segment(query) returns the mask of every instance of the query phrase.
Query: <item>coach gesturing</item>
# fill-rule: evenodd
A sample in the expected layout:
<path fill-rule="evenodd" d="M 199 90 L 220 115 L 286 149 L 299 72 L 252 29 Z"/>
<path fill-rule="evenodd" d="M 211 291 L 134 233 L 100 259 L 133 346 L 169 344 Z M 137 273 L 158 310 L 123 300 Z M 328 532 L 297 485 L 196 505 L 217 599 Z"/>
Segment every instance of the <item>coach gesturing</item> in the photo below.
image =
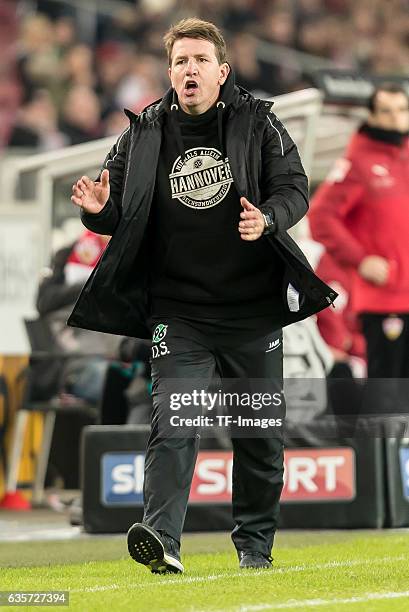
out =
<path fill-rule="evenodd" d="M 311 315 L 329 304 L 336 294 L 314 275 L 305 257 L 285 232 L 308 212 L 307 180 L 295 145 L 272 111 L 272 102 L 259 100 L 235 85 L 232 71 L 226 60 L 226 46 L 220 32 L 213 24 L 194 18 L 181 21 L 165 34 L 171 87 L 164 97 L 137 116 L 127 110 L 130 125 L 107 156 L 98 182 L 83 177 L 73 186 L 73 203 L 81 207 L 83 224 L 93 231 L 113 235 L 107 250 L 85 286 L 68 324 L 129 336 L 152 337 L 153 416 L 145 464 L 145 509 L 143 523 L 132 525 L 127 536 L 130 556 L 155 572 L 183 572 L 179 548 L 200 434 L 178 437 L 165 434 L 160 425 L 169 420 L 168 381 L 198 379 L 209 384 L 216 374 L 223 379 L 264 379 L 275 390 L 282 387 L 282 326 Z M 283 481 L 283 443 L 279 434 L 254 437 L 249 430 L 247 437 L 233 437 L 233 517 L 236 525 L 231 535 L 243 568 L 269 568 Z"/>

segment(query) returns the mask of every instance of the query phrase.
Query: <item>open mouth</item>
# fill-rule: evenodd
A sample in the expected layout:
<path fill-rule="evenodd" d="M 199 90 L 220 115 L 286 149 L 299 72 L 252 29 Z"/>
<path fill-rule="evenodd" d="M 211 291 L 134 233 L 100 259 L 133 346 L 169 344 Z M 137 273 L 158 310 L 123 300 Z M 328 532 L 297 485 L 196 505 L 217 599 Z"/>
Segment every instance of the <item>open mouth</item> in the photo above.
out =
<path fill-rule="evenodd" d="M 198 88 L 198 84 L 196 81 L 190 80 L 185 83 L 185 89 L 184 87 L 185 94 L 189 96 L 194 95 L 195 92 Z"/>

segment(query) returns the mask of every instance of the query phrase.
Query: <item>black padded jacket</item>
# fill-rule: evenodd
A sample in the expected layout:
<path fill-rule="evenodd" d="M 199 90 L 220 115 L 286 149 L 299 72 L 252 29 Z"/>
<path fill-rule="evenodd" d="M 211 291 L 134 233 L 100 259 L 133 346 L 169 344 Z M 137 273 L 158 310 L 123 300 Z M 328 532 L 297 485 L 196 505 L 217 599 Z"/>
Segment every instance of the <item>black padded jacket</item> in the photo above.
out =
<path fill-rule="evenodd" d="M 97 233 L 113 235 L 107 248 L 85 285 L 68 320 L 69 325 L 98 331 L 143 338 L 151 337 L 148 325 L 149 309 L 149 256 L 147 227 L 155 185 L 156 171 L 161 144 L 164 115 L 170 111 L 174 93 L 171 88 L 162 99 L 149 106 L 138 115 L 125 110 L 130 122 L 129 128 L 123 132 L 107 156 L 101 169 L 108 168 L 110 173 L 110 199 L 99 214 L 82 213 L 82 221 L 87 228 Z M 256 99 L 245 90 L 235 85 L 231 75 L 222 89 L 221 95 L 225 146 L 237 192 L 265 212 L 270 212 L 275 222 L 275 232 L 267 237 L 272 247 L 285 263 L 280 307 L 272 317 L 272 328 L 279 328 L 312 315 L 332 303 L 337 294 L 315 275 L 307 259 L 287 231 L 305 215 L 308 209 L 308 183 L 296 146 L 279 120 L 272 111 L 273 102 Z"/>

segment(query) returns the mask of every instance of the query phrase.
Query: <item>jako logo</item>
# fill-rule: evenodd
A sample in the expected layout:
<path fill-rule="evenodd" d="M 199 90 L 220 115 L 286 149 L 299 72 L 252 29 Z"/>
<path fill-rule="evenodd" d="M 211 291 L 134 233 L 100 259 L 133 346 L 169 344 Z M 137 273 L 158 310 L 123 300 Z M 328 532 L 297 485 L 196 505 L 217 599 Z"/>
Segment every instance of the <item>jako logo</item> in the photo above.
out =
<path fill-rule="evenodd" d="M 267 350 L 264 352 L 269 352 L 273 351 L 279 347 L 280 345 L 280 338 L 275 339 L 277 340 L 271 341 L 269 342 L 269 346 Z"/>
<path fill-rule="evenodd" d="M 145 453 L 106 453 L 101 457 L 102 477 L 102 504 L 106 506 L 117 505 L 139 505 L 143 503 L 143 487 L 144 473 Z"/>

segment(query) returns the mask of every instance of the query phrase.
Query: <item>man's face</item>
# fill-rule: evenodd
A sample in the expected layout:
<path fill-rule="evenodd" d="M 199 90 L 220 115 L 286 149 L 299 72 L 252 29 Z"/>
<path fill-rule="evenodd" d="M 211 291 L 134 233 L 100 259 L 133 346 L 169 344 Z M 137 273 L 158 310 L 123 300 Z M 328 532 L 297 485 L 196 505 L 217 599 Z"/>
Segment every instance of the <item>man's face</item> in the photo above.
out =
<path fill-rule="evenodd" d="M 407 97 L 402 93 L 392 93 L 380 90 L 375 99 L 375 111 L 369 114 L 368 123 L 372 126 L 387 130 L 395 130 L 404 133 L 409 132 L 409 107 Z"/>
<path fill-rule="evenodd" d="M 228 63 L 219 64 L 216 56 L 214 43 L 201 39 L 194 39 L 185 37 L 175 41 L 172 51 L 171 64 L 169 70 L 169 75 L 171 83 L 177 94 L 180 106 L 188 114 L 199 114 L 203 113 L 213 106 L 219 97 L 220 87 L 226 81 L 229 71 Z"/>

